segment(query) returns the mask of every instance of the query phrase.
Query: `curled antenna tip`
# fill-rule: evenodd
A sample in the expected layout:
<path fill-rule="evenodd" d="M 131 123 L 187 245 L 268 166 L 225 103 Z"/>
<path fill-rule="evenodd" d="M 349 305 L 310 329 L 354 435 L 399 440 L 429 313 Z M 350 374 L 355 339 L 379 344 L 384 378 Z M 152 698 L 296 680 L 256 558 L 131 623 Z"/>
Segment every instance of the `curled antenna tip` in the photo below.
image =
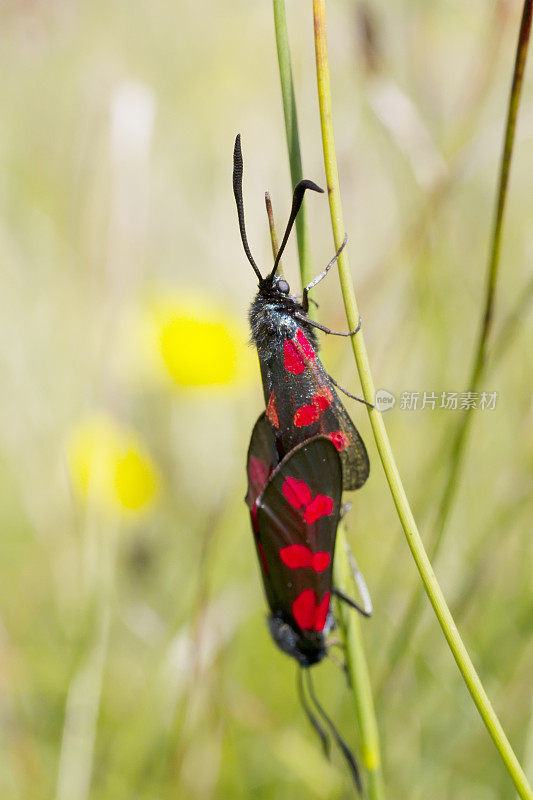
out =
<path fill-rule="evenodd" d="M 234 166 L 234 171 L 242 172 L 242 168 L 243 164 L 242 160 L 241 139 L 240 134 L 237 134 L 235 141 L 233 154 Z"/>
<path fill-rule="evenodd" d="M 236 135 L 233 156 L 233 190 L 236 203 L 240 233 L 243 246 L 246 255 L 261 284 L 263 280 L 260 271 L 252 256 L 248 243 L 245 226 L 244 211 L 242 192 L 243 164 L 240 133 Z"/>
<path fill-rule="evenodd" d="M 273 268 L 267 280 L 272 281 L 276 273 L 281 257 L 286 245 L 292 228 L 297 216 L 303 200 L 306 189 L 309 189 L 323 194 L 323 190 L 315 183 L 308 179 L 302 179 L 295 187 L 293 193 L 293 198 L 291 211 L 285 232 L 275 260 Z"/>
<path fill-rule="evenodd" d="M 304 179 L 299 182 L 295 188 L 295 192 L 297 188 L 301 190 L 303 195 L 303 190 L 307 189 L 312 190 L 319 193 L 324 193 L 324 190 L 316 184 L 316 183 L 309 179 Z"/>

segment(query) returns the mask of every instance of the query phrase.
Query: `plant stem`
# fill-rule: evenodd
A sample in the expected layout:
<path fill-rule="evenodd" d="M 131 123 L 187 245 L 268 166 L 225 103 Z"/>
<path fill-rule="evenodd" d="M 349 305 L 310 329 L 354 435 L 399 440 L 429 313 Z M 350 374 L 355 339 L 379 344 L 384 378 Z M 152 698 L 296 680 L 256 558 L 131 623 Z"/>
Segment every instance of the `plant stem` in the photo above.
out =
<path fill-rule="evenodd" d="M 502 151 L 497 197 L 487 269 L 485 299 L 470 377 L 468 382 L 469 392 L 477 394 L 482 379 L 486 373 L 488 340 L 492 328 L 501 248 L 501 238 L 510 169 L 524 70 L 528 48 L 532 18 L 533 0 L 525 0 L 519 34 Z M 467 409 L 462 414 L 450 448 L 448 474 L 437 513 L 430 552 L 431 560 L 435 559 L 439 551 L 461 481 L 460 476 L 473 419 L 472 409 Z M 419 587 L 413 594 L 395 635 L 389 651 L 388 667 L 382 683 L 387 680 L 406 647 L 412 632 L 416 626 L 422 609 L 422 592 Z"/>
<path fill-rule="evenodd" d="M 345 642 L 346 663 L 355 702 L 355 709 L 361 740 L 361 758 L 367 774 L 366 794 L 370 800 L 382 800 L 385 796 L 381 764 L 379 737 L 372 696 L 372 691 L 365 653 L 360 620 L 358 615 L 342 601 L 337 603 L 340 628 Z M 338 526 L 334 566 L 334 585 L 349 596 L 353 595 L 355 586 L 348 555 L 345 527 L 343 523 Z"/>
<path fill-rule="evenodd" d="M 279 250 L 279 245 L 277 237 L 273 212 L 271 200 L 269 192 L 265 192 L 265 202 L 270 232 L 273 257 L 275 261 Z M 278 274 L 282 273 L 281 259 L 278 263 Z"/>
<path fill-rule="evenodd" d="M 456 627 L 426 553 L 404 490 L 381 414 L 375 407 L 368 411 L 378 451 L 404 533 L 433 608 L 463 678 L 478 710 L 499 752 L 522 800 L 533 800 L 533 794 L 526 777 L 494 711 Z M 325 0 L 313 0 L 315 42 L 318 94 L 324 154 L 332 227 L 336 248 L 343 241 L 345 233 L 342 211 L 333 130 L 331 94 L 327 45 Z M 359 316 L 350 270 L 346 246 L 338 259 L 339 276 L 349 327 L 355 327 Z M 352 347 L 365 399 L 370 402 L 374 400 L 375 391 L 362 331 L 352 338 Z"/>
<path fill-rule="evenodd" d="M 340 614 L 340 624 L 346 648 L 346 654 L 361 741 L 362 762 L 368 773 L 368 800 L 383 800 L 384 796 L 378 733 L 359 619 L 347 609 L 341 609 Z M 273 0 L 276 39 L 289 155 L 293 185 L 302 179 L 303 173 L 301 160 L 295 98 L 292 77 L 289 44 L 284 0 Z M 297 220 L 300 269 L 302 286 L 307 285 L 313 278 L 307 220 L 303 206 Z M 340 525 L 337 532 L 337 543 L 334 564 L 336 581 L 342 586 L 348 583 L 351 570 L 346 550 L 344 527 Z"/>
<path fill-rule="evenodd" d="M 299 137 L 298 123 L 286 19 L 285 0 L 273 0 L 275 32 L 281 87 L 287 144 L 290 164 L 291 179 L 293 187 L 302 179 L 303 173 Z M 298 249 L 301 277 L 303 286 L 307 285 L 313 278 L 313 273 L 306 201 L 305 198 L 295 223 L 297 233 Z"/>
<path fill-rule="evenodd" d="M 493 347 L 493 355 L 491 360 L 487 367 L 485 372 L 489 373 L 501 359 L 513 342 L 520 329 L 520 325 L 521 319 L 526 312 L 533 298 L 533 276 L 531 276 L 521 292 L 519 297 L 507 315 L 501 326 Z"/>
<path fill-rule="evenodd" d="M 94 612 L 94 630 L 91 634 L 91 641 L 81 663 L 69 685 L 64 716 L 55 800 L 89 800 L 94 769 L 95 747 L 105 665 L 108 651 L 111 619 L 111 600 L 116 560 L 118 530 L 112 527 L 100 530 L 90 514 L 86 522 L 87 534 L 96 550 L 96 564 L 88 563 L 89 581 L 86 612 L 88 619 Z"/>

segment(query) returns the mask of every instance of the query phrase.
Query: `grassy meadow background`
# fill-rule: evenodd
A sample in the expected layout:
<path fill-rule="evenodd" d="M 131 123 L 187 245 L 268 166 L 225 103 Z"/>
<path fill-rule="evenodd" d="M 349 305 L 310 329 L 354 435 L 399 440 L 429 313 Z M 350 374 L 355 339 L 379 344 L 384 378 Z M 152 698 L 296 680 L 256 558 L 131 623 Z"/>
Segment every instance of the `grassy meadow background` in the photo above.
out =
<path fill-rule="evenodd" d="M 287 217 L 291 194 L 270 2 L 193 3 L 11 0 L 0 7 L 0 377 L 0 797 L 4 800 L 109 800 L 349 798 L 355 795 L 340 757 L 326 763 L 296 698 L 294 664 L 271 644 L 244 496 L 246 447 L 263 399 L 255 355 L 247 345 L 246 310 L 257 283 L 241 249 L 231 188 L 232 148 L 236 132 L 243 134 L 248 235 L 258 264 L 272 264 L 263 193 L 269 188 L 279 229 Z M 352 267 L 376 385 L 394 393 L 466 391 L 481 310 L 500 150 L 522 3 L 515 0 L 340 2 L 329 2 L 329 38 L 338 157 Z M 533 455 L 531 269 L 533 254 L 533 78 L 530 58 L 519 119 L 505 228 L 490 369 L 481 389 L 499 392 L 496 408 L 475 413 L 457 498 L 435 568 L 475 664 L 526 771 L 533 774 L 533 706 L 532 479 Z M 428 605 L 397 664 L 390 660 L 391 643 L 418 579 L 388 492 L 363 406 L 348 406 L 370 450 L 371 476 L 348 517 L 350 541 L 373 596 L 375 616 L 363 624 L 382 740 L 387 797 L 397 800 L 495 800 L 516 794 L 476 713 Z M 425 542 L 429 542 L 449 463 L 447 447 L 460 417 L 458 410 L 402 410 L 398 404 L 384 418 Z M 310 3 L 287 0 L 305 174 L 324 186 Z M 329 660 L 314 671 L 319 696 L 352 747 L 358 748 L 352 706 L 341 671 Z M 326 197 L 308 198 L 315 270 L 326 264 L 334 252 Z M 359 390 L 347 342 L 324 340 L 323 357 L 329 371 L 350 390 Z M 321 322 L 342 330 L 346 325 L 334 272 L 317 289 Z M 285 257 L 285 274 L 298 287 L 295 242 Z M 500 338 L 502 323 L 522 300 L 508 337 Z"/>

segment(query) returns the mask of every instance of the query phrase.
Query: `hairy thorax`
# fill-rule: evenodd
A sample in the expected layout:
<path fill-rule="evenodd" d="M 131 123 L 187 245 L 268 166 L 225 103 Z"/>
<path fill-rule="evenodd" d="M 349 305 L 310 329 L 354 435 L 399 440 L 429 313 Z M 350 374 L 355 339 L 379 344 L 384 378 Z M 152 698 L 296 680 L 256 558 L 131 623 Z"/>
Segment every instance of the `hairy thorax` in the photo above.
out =
<path fill-rule="evenodd" d="M 302 329 L 313 346 L 317 351 L 318 347 L 314 330 L 305 320 L 295 318 L 296 312 L 305 318 L 305 311 L 297 299 L 289 295 L 282 295 L 276 292 L 259 289 L 250 307 L 249 318 L 253 342 L 257 348 L 260 357 L 267 358 L 272 350 L 272 345 L 281 338 L 285 339 L 294 337 L 298 328 Z"/>

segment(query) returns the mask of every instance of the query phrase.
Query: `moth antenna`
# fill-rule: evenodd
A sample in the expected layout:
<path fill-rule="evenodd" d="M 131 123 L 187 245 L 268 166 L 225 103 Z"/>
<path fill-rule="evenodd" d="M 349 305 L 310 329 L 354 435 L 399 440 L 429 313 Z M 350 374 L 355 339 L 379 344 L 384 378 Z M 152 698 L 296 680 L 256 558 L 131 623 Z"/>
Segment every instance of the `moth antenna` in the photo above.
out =
<path fill-rule="evenodd" d="M 267 280 L 272 280 L 278 268 L 279 262 L 286 245 L 293 226 L 301 206 L 305 192 L 308 189 L 321 193 L 325 191 L 312 181 L 305 179 L 298 183 L 294 189 L 292 206 L 289 218 L 282 242 L 276 257 L 273 268 Z"/>
<path fill-rule="evenodd" d="M 333 736 L 344 756 L 348 764 L 357 789 L 362 795 L 362 785 L 359 770 L 354 756 L 348 746 L 339 733 L 331 720 L 317 699 L 309 670 L 307 670 L 308 691 L 313 704 L 328 726 Z"/>
<path fill-rule="evenodd" d="M 324 728 L 322 727 L 313 713 L 305 695 L 303 680 L 302 676 L 303 668 L 300 664 L 297 671 L 297 685 L 300 702 L 307 717 L 320 739 L 325 756 L 329 759 L 330 755 L 330 740 Z"/>
<path fill-rule="evenodd" d="M 260 271 L 252 255 L 248 244 L 245 226 L 243 198 L 242 191 L 243 163 L 240 136 L 238 133 L 235 141 L 233 157 L 233 190 L 237 208 L 239 226 L 242 243 L 246 255 L 261 284 L 263 279 Z"/>

